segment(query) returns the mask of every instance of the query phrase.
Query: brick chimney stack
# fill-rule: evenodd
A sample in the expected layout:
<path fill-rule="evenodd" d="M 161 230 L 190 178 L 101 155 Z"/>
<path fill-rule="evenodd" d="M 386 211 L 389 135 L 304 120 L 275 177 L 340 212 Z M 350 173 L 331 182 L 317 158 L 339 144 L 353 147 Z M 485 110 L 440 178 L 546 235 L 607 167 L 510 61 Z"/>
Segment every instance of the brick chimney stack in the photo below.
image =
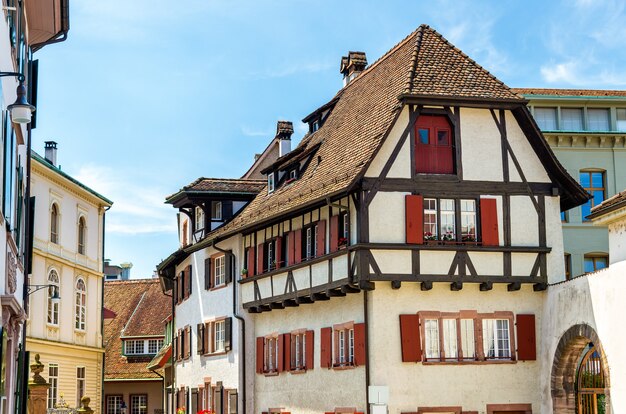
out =
<path fill-rule="evenodd" d="M 294 131 L 293 127 L 293 123 L 290 121 L 277 121 L 277 128 L 276 137 L 279 138 L 279 158 L 285 155 L 291 151 L 291 137 Z"/>
<path fill-rule="evenodd" d="M 45 141 L 45 159 L 52 164 L 52 165 L 57 166 L 57 143 L 54 141 Z"/>
<path fill-rule="evenodd" d="M 340 72 L 343 76 L 343 85 L 346 86 L 362 72 L 366 68 L 367 64 L 367 60 L 365 52 L 354 51 L 350 51 L 347 56 L 343 56 L 341 60 Z"/>

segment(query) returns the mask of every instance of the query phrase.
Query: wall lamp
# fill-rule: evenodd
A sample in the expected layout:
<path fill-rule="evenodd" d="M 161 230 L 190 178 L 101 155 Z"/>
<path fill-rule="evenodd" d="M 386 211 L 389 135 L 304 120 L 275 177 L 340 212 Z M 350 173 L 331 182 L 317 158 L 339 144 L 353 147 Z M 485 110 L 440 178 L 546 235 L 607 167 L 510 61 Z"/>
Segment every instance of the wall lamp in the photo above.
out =
<path fill-rule="evenodd" d="M 27 91 L 24 83 L 25 77 L 23 74 L 16 72 L 0 72 L 0 77 L 9 76 L 16 76 L 19 82 L 16 93 L 17 97 L 15 102 L 7 107 L 11 114 L 12 122 L 19 124 L 27 124 L 31 122 L 32 113 L 36 110 L 35 106 L 29 104 L 26 98 Z"/>
<path fill-rule="evenodd" d="M 53 304 L 59 304 L 61 299 L 58 292 L 58 286 L 53 284 L 46 284 L 44 285 L 28 285 L 27 296 L 29 296 L 34 293 L 42 289 L 52 287 L 54 288 L 53 294 L 51 298 L 50 299 Z"/>

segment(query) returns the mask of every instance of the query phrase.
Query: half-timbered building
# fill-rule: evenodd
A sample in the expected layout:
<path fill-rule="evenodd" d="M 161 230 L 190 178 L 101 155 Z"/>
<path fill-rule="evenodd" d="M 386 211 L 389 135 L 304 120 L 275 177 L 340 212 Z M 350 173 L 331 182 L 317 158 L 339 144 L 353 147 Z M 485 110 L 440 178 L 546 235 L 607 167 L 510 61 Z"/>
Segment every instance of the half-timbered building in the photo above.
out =
<path fill-rule="evenodd" d="M 197 244 L 235 250 L 237 300 L 249 320 L 242 343 L 255 352 L 246 352 L 247 408 L 256 413 L 368 412 L 419 413 L 448 412 L 541 412 L 540 364 L 535 357 L 542 342 L 541 313 L 547 284 L 564 279 L 560 211 L 584 203 L 589 197 L 559 164 L 526 108 L 527 102 L 428 26 L 421 26 L 369 67 L 364 52 L 351 52 L 340 61 L 345 86 L 330 101 L 304 118 L 310 129 L 297 147 L 260 171 L 267 177 L 263 188 L 230 222 L 210 233 Z M 158 266 L 163 278 L 172 267 L 173 259 Z"/>

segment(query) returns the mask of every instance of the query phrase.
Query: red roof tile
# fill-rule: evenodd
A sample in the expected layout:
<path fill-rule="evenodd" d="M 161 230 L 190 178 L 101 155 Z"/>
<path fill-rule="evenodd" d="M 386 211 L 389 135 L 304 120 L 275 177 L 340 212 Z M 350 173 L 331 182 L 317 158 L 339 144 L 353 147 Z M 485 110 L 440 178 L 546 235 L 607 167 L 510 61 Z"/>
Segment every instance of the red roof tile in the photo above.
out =
<path fill-rule="evenodd" d="M 626 97 L 626 90 L 603 90 L 581 89 L 561 89 L 539 88 L 511 88 L 516 93 L 522 95 L 543 95 L 566 96 L 586 96 L 601 97 L 605 96 L 620 97 Z"/>

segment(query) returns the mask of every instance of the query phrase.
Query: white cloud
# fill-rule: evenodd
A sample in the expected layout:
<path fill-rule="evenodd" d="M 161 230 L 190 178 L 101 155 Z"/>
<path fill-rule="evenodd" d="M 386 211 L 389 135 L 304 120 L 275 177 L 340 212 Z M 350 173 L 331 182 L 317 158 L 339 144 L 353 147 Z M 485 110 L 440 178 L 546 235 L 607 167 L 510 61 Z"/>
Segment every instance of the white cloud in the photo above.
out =
<path fill-rule="evenodd" d="M 585 87 L 596 88 L 605 86 L 626 85 L 626 71 L 618 71 L 611 67 L 597 68 L 596 66 L 583 58 L 575 60 L 547 65 L 543 65 L 540 70 L 543 79 L 548 83 L 561 84 L 568 84 L 577 87 Z"/>
<path fill-rule="evenodd" d="M 165 195 L 170 194 L 155 183 L 149 183 L 148 177 L 133 177 L 111 168 L 92 164 L 88 164 L 81 167 L 73 176 L 81 182 L 113 201 L 113 205 L 107 214 L 106 231 L 123 234 L 138 234 L 176 232 L 175 212 L 171 206 L 164 204 Z"/>
<path fill-rule="evenodd" d="M 241 131 L 244 136 L 255 137 L 266 137 L 270 138 L 273 137 L 273 131 L 270 129 L 264 130 L 251 127 L 244 125 L 241 126 Z"/>

